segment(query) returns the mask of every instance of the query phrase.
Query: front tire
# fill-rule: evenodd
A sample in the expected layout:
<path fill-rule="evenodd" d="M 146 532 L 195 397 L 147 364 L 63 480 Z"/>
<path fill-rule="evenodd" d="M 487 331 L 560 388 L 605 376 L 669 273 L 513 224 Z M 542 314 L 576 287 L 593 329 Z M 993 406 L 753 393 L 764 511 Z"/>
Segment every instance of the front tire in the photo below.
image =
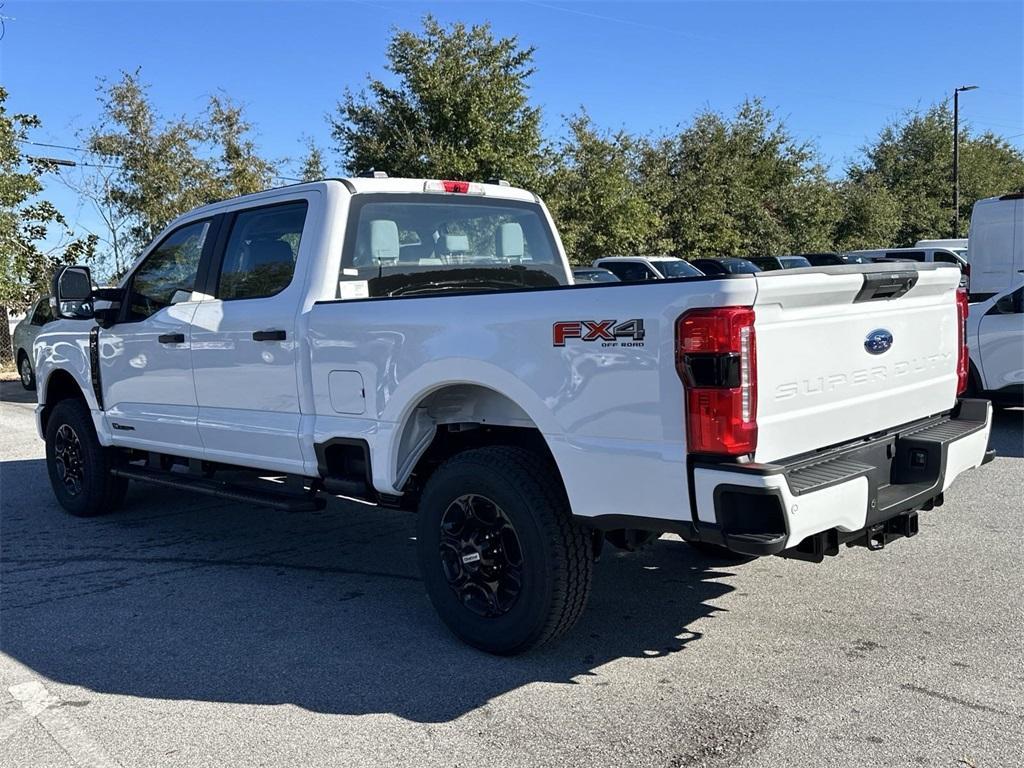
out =
<path fill-rule="evenodd" d="M 23 350 L 19 355 L 18 360 L 18 366 L 19 378 L 23 388 L 30 391 L 36 389 L 35 377 L 31 362 L 26 354 Z"/>
<path fill-rule="evenodd" d="M 554 640 L 570 629 L 582 613 L 589 593 L 593 563 L 589 536 L 583 527 L 573 521 L 561 482 L 551 464 L 539 455 L 518 448 L 497 446 L 468 450 L 448 459 L 430 478 L 421 497 L 417 523 L 418 560 L 428 595 L 442 620 L 457 637 L 476 648 L 499 655 L 516 655 Z"/>
<path fill-rule="evenodd" d="M 79 517 L 93 517 L 115 511 L 123 501 L 127 488 L 128 480 L 112 476 L 113 453 L 99 444 L 88 407 L 82 400 L 62 400 L 53 408 L 46 425 L 46 452 L 47 466 L 52 488 L 59 503 L 69 514 Z"/>

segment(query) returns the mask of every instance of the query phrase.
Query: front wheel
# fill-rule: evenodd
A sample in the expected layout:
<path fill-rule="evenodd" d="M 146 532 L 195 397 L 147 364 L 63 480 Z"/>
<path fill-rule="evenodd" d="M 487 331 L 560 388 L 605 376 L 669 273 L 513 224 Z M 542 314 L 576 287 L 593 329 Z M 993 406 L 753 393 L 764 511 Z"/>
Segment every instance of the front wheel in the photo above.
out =
<path fill-rule="evenodd" d="M 47 466 L 52 488 L 57 500 L 69 514 L 80 517 L 93 517 L 117 510 L 123 500 L 128 480 L 112 476 L 113 456 L 110 450 L 99 444 L 88 407 L 82 400 L 63 400 L 54 407 L 46 426 L 46 450 Z"/>
<path fill-rule="evenodd" d="M 534 453 L 513 447 L 488 447 L 466 451 L 451 458 L 434 472 L 424 490 L 419 507 L 417 526 L 418 559 L 428 596 L 444 623 L 458 638 L 482 650 L 499 655 L 514 655 L 552 641 L 570 629 L 581 615 L 589 593 L 593 564 L 588 533 L 572 519 L 561 483 L 550 463 Z"/>
<path fill-rule="evenodd" d="M 36 386 L 34 372 L 32 368 L 31 362 L 26 354 L 22 352 L 19 358 L 18 368 L 20 381 L 24 389 L 29 390 L 34 390 Z"/>

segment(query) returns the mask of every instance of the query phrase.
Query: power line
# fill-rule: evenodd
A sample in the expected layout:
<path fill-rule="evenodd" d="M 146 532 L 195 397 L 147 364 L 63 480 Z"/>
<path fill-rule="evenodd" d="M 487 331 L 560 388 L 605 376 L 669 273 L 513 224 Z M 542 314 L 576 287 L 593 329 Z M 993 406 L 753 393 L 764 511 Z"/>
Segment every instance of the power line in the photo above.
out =
<path fill-rule="evenodd" d="M 55 148 L 85 153 L 92 153 L 92 150 L 85 148 L 52 143 L 38 142 L 25 139 L 16 139 L 14 140 L 20 143 L 49 148 Z"/>
<path fill-rule="evenodd" d="M 99 164 L 69 160 L 59 158 L 25 155 L 27 160 L 62 166 L 71 167 L 88 167 L 112 169 L 122 169 L 122 166 L 116 165 Z"/>

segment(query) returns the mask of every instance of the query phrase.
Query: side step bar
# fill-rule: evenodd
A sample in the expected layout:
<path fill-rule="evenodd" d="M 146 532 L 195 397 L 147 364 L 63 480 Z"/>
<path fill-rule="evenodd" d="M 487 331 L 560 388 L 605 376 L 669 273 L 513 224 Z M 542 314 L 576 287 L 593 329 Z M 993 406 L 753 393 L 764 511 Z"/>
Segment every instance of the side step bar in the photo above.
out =
<path fill-rule="evenodd" d="M 260 505 L 291 512 L 317 511 L 325 508 L 326 502 L 323 498 L 304 494 L 285 493 L 271 489 L 256 489 L 232 485 L 207 478 L 144 467 L 127 465 L 113 468 L 111 471 L 115 476 L 222 498 L 238 502 Z"/>

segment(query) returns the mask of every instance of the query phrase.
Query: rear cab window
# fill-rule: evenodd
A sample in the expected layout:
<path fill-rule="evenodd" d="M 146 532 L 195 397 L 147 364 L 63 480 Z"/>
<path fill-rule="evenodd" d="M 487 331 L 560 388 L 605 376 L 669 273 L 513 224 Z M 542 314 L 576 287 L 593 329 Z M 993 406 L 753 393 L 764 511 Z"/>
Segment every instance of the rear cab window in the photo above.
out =
<path fill-rule="evenodd" d="M 568 284 L 565 268 L 550 228 L 540 206 L 530 202 L 479 196 L 428 194 L 361 193 L 352 197 L 336 296 L 342 299 L 559 286 Z"/>

